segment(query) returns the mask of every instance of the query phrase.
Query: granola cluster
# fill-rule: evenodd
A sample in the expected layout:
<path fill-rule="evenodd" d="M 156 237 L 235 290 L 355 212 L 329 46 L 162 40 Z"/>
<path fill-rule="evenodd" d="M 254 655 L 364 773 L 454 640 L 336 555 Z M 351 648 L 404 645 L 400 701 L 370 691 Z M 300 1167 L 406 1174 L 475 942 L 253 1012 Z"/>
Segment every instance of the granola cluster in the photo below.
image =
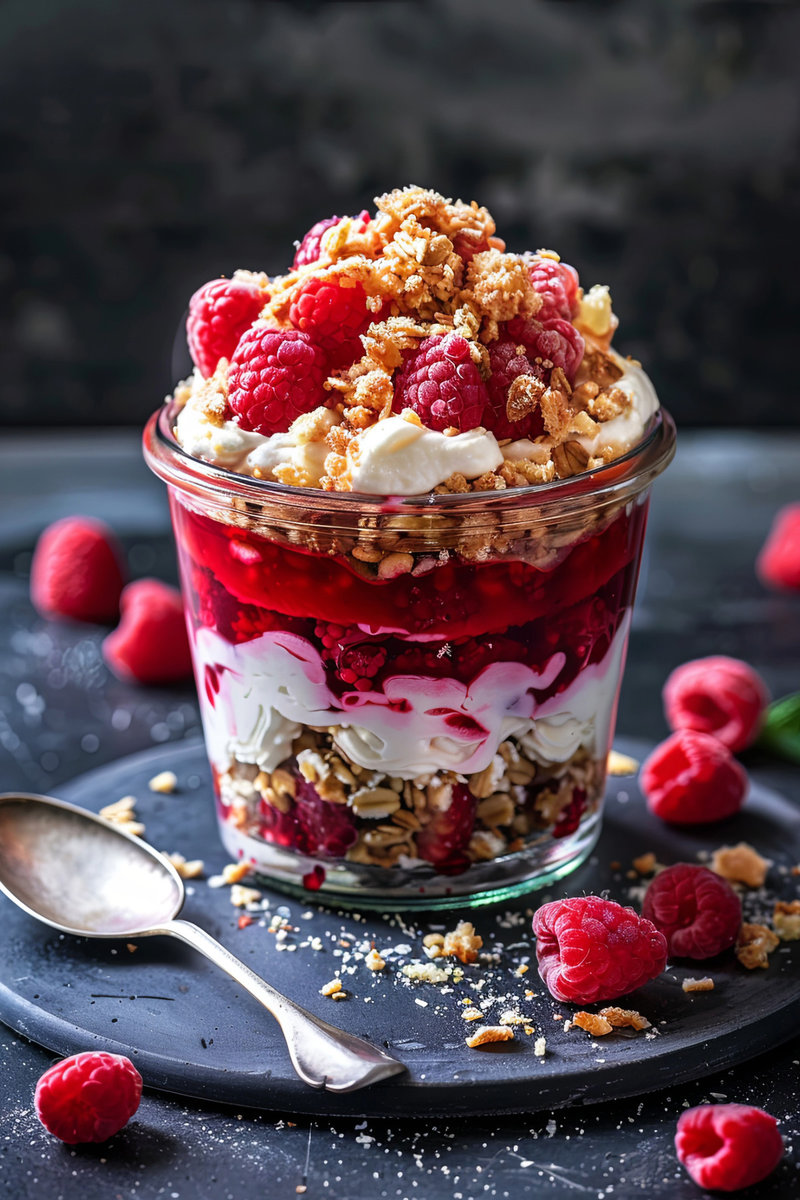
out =
<path fill-rule="evenodd" d="M 607 424 L 631 411 L 631 391 L 617 386 L 628 365 L 609 349 L 616 323 L 607 288 L 597 286 L 584 294 L 573 271 L 551 250 L 516 255 L 506 251 L 487 209 L 410 186 L 376 198 L 376 212 L 315 226 L 312 250 L 298 252 L 296 268 L 277 278 L 239 270 L 230 281 L 215 280 L 193 298 L 189 342 L 199 370 L 175 392 L 177 407 L 190 407 L 207 428 L 205 446 L 193 449 L 178 421 L 177 438 L 191 452 L 214 459 L 214 432 L 232 424 L 247 433 L 290 438 L 293 454 L 218 461 L 234 470 L 294 486 L 336 491 L 358 490 L 365 434 L 392 415 L 450 438 L 477 428 L 500 453 L 487 470 L 453 469 L 431 489 L 440 494 L 494 491 L 547 483 L 601 467 L 631 447 L 603 434 Z M 462 394 L 469 373 L 473 395 L 483 397 L 465 426 Z M 422 377 L 413 368 L 425 349 Z M 416 387 L 404 386 L 411 372 Z"/>

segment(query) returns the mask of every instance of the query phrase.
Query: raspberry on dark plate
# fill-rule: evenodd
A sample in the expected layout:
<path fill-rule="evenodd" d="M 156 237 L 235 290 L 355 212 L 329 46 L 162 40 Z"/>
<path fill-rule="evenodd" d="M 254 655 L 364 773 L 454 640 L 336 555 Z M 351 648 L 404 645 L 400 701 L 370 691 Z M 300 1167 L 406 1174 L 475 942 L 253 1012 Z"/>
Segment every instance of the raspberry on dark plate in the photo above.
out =
<path fill-rule="evenodd" d="M 748 785 L 747 773 L 722 743 L 710 735 L 683 728 L 655 748 L 641 768 L 640 785 L 652 812 L 665 821 L 677 824 L 702 824 L 721 820 L 738 812 L 744 804 Z"/>
<path fill-rule="evenodd" d="M 206 379 L 213 375 L 221 358 L 230 359 L 241 336 L 257 318 L 270 297 L 255 284 L 237 279 L 214 279 L 195 292 L 190 301 L 187 323 L 187 339 L 192 360 Z"/>
<path fill-rule="evenodd" d="M 256 322 L 241 338 L 232 357 L 229 370 L 229 403 L 241 428 L 267 435 L 286 431 L 297 417 L 323 404 L 326 398 L 323 386 L 327 371 L 325 353 L 305 334 L 296 330 L 277 329 L 264 322 Z"/>
<path fill-rule="evenodd" d="M 742 920 L 741 901 L 727 881 L 707 868 L 696 864 L 678 863 L 659 872 L 648 886 L 643 903 L 643 913 L 666 937 L 670 956 L 701 960 L 716 956 L 735 944 Z"/>
<path fill-rule="evenodd" d="M 190 676 L 192 664 L 181 593 L 158 580 L 145 578 L 135 581 L 124 589 L 121 599 L 121 620 L 117 628 L 104 639 L 102 649 L 105 660 L 116 675 L 124 681 L 152 685 L 176 682 Z"/>
<path fill-rule="evenodd" d="M 324 350 L 332 367 L 349 365 L 363 356 L 363 348 L 360 335 L 365 332 L 370 323 L 381 319 L 381 313 L 372 313 L 367 306 L 367 295 L 362 285 L 343 276 L 314 275 L 308 278 L 296 292 L 290 308 L 290 319 L 295 328 L 308 336 L 313 343 Z"/>
<path fill-rule="evenodd" d="M 420 832 L 416 836 L 417 852 L 420 858 L 432 864 L 441 874 L 459 874 L 468 867 L 470 861 L 466 853 L 473 831 L 477 806 L 477 801 L 465 784 L 453 784 L 450 789 L 450 798 L 446 807 L 434 810 Z"/>
<path fill-rule="evenodd" d="M 660 974 L 665 967 L 667 955 L 666 939 L 649 920 L 638 915 L 633 909 L 595 895 L 554 901 L 541 906 L 534 914 L 533 925 L 540 976 L 553 997 L 559 1001 L 584 1004 L 613 999 L 633 991 Z"/>
<path fill-rule="evenodd" d="M 757 736 L 769 697 L 765 684 L 756 671 L 743 661 L 725 656 L 711 656 L 684 663 L 673 671 L 664 685 L 663 696 L 666 718 L 672 730 L 689 729 L 712 735 L 734 753 L 741 751 L 753 742 Z"/>
<path fill-rule="evenodd" d="M 800 591 L 800 502 L 785 506 L 778 512 L 757 561 L 757 574 L 765 586 L 782 590 Z"/>
<path fill-rule="evenodd" d="M 748 1188 L 766 1178 L 778 1165 L 784 1153 L 784 1145 L 774 1117 L 759 1108 L 747 1105 L 732 1103 L 704 1105 L 684 1111 L 678 1119 L 675 1146 L 678 1158 L 698 1187 L 714 1191 L 731 1192 Z"/>
<path fill-rule="evenodd" d="M 410 407 L 428 428 L 440 431 L 453 427 L 463 432 L 481 425 L 488 398 L 486 388 L 476 364 L 472 361 L 469 343 L 454 332 L 444 336 L 434 335 L 421 342 L 417 350 L 406 358 L 395 379 L 393 408 L 396 413 Z"/>
<path fill-rule="evenodd" d="M 86 1051 L 58 1062 L 43 1074 L 37 1084 L 35 1094 L 35 1109 L 40 1120 L 47 1130 L 66 1144 L 103 1143 L 124 1127 L 137 1110 L 141 1097 L 142 1079 L 132 1062 L 127 1057 L 100 1051 Z"/>

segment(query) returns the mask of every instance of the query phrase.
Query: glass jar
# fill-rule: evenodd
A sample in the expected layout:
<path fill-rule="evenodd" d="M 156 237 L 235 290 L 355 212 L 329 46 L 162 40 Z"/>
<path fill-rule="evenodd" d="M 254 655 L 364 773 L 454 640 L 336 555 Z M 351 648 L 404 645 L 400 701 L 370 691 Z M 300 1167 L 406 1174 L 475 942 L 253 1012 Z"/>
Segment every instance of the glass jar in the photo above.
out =
<path fill-rule="evenodd" d="M 146 461 L 168 486 L 205 736 L 214 781 L 221 837 L 229 853 L 275 886 L 317 892 L 336 902 L 388 908 L 439 907 L 491 901 L 544 885 L 578 867 L 599 836 L 605 779 L 645 528 L 650 484 L 674 455 L 674 425 L 661 409 L 638 448 L 599 470 L 542 486 L 454 495 L 388 498 L 289 487 L 243 476 L 187 456 L 173 437 L 175 409 L 169 404 L 152 417 L 145 432 Z"/>

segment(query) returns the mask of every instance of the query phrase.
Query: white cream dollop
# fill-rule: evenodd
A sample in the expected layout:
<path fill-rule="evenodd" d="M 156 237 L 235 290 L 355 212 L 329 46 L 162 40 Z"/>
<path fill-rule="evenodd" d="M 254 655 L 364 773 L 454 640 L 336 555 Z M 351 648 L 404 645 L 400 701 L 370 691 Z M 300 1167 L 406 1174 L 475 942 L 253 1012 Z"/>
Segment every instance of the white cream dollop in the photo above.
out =
<path fill-rule="evenodd" d="M 494 435 L 481 427 L 451 436 L 421 426 L 400 416 L 392 416 L 377 422 L 352 442 L 348 450 L 352 491 L 381 495 L 418 495 L 429 491 L 456 472 L 471 480 L 502 465 L 503 456 Z"/>
<path fill-rule="evenodd" d="M 249 453 L 258 447 L 265 440 L 262 434 L 244 431 L 232 421 L 215 424 L 201 405 L 190 399 L 179 413 L 176 423 L 176 436 L 179 443 L 189 455 L 232 470 L 240 470 Z"/>

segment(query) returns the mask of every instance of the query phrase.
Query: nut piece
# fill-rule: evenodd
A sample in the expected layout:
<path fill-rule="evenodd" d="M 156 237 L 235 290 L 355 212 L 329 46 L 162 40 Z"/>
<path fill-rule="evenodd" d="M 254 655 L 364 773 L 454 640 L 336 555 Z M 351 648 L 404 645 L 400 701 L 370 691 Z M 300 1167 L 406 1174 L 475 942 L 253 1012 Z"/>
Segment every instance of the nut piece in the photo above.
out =
<path fill-rule="evenodd" d="M 237 907 L 245 907 L 260 900 L 263 894 L 257 889 L 245 887 L 239 884 L 234 884 L 231 889 L 230 896 L 231 904 Z"/>
<path fill-rule="evenodd" d="M 741 842 L 734 847 L 723 846 L 714 852 L 710 866 L 711 870 L 732 882 L 740 882 L 751 888 L 758 888 L 763 886 L 771 861 L 760 856 L 754 848 L 747 843 Z"/>
<path fill-rule="evenodd" d="M 483 945 L 483 939 L 475 933 L 475 929 L 471 922 L 465 921 L 460 921 L 455 930 L 445 934 L 442 950 L 442 954 L 447 957 L 454 956 L 464 963 L 471 963 L 477 960 L 479 950 Z"/>
<path fill-rule="evenodd" d="M 682 982 L 682 990 L 687 993 L 692 992 L 701 992 L 714 990 L 715 984 L 712 978 L 707 976 L 700 978 L 687 977 Z"/>
<path fill-rule="evenodd" d="M 654 872 L 656 865 L 656 857 L 653 852 L 649 852 L 636 858 L 632 861 L 632 865 L 635 871 L 640 875 L 647 875 Z"/>
<path fill-rule="evenodd" d="M 479 1009 L 472 1007 L 462 1010 L 461 1015 L 463 1020 L 471 1022 L 478 1020 L 482 1020 L 483 1014 Z"/>
<path fill-rule="evenodd" d="M 170 862 L 182 879 L 191 879 L 203 877 L 204 869 L 204 864 L 203 860 L 186 860 L 184 856 L 177 852 L 168 853 L 162 852 L 163 856 Z"/>
<path fill-rule="evenodd" d="M 601 1009 L 599 1015 L 604 1018 L 615 1028 L 629 1027 L 638 1031 L 649 1028 L 651 1024 L 647 1018 L 634 1010 L 628 1010 L 613 1006 Z"/>
<path fill-rule="evenodd" d="M 787 941 L 800 940 L 800 900 L 794 900 L 790 902 L 779 901 L 775 903 L 773 915 L 773 926 L 775 931 L 782 940 Z"/>
<path fill-rule="evenodd" d="M 239 862 L 228 864 L 223 868 L 222 875 L 223 882 L 226 884 L 237 884 L 251 872 L 253 866 L 248 862 L 244 860 Z"/>
<path fill-rule="evenodd" d="M 480 1026 L 474 1034 L 464 1040 L 469 1048 L 478 1048 L 484 1045 L 509 1041 L 514 1039 L 514 1033 L 512 1027 L 500 1025 L 502 1026 Z"/>
<path fill-rule="evenodd" d="M 635 775 L 638 770 L 640 764 L 636 759 L 612 749 L 608 754 L 607 763 L 607 773 L 612 776 L 624 776 Z"/>
<path fill-rule="evenodd" d="M 534 1055 L 539 1058 L 543 1058 L 546 1053 L 546 1038 L 543 1036 L 537 1038 L 534 1044 Z"/>
<path fill-rule="evenodd" d="M 752 924 L 744 923 L 741 928 L 735 950 L 736 956 L 740 963 L 748 969 L 765 968 L 769 966 L 768 955 L 778 946 L 780 938 L 767 927 L 761 924 Z"/>
<path fill-rule="evenodd" d="M 577 1026 L 593 1036 L 598 1037 L 604 1036 L 612 1032 L 613 1027 L 609 1020 L 602 1016 L 590 1013 L 584 1011 L 580 1011 L 573 1016 L 571 1023 L 571 1027 Z"/>
<path fill-rule="evenodd" d="M 320 994 L 324 996 L 332 996 L 336 993 L 342 991 L 342 984 L 340 979 L 337 978 L 324 985 L 319 990 Z"/>
<path fill-rule="evenodd" d="M 149 780 L 148 787 L 153 792 L 165 794 L 170 794 L 176 791 L 177 785 L 177 777 L 173 771 L 162 771 Z"/>
<path fill-rule="evenodd" d="M 381 956 L 377 950 L 373 947 L 366 956 L 365 961 L 367 968 L 374 972 L 382 971 L 386 965 L 385 961 Z"/>

